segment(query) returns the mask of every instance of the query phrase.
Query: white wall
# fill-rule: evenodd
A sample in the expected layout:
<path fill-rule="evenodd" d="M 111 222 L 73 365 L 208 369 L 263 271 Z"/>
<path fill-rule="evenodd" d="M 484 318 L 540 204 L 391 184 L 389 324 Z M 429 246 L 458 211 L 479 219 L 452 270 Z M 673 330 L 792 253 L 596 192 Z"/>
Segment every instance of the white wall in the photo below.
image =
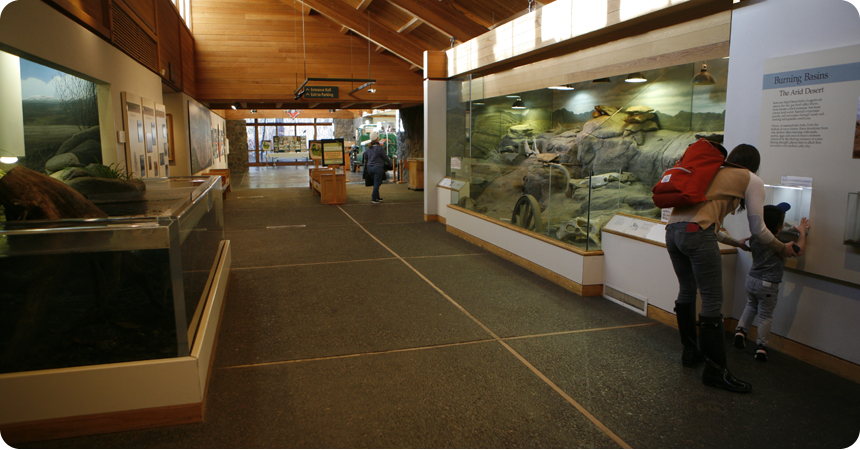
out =
<path fill-rule="evenodd" d="M 5 7 L 0 16 L 0 49 L 41 64 L 53 67 L 100 84 L 109 84 L 113 120 L 101 123 L 102 147 L 105 164 L 116 162 L 125 163 L 124 145 L 116 143 L 116 130 L 123 130 L 120 92 L 127 91 L 162 104 L 162 85 L 160 77 L 94 34 L 82 27 L 41 1 L 37 0 L 18 0 Z M 108 88 L 100 85 L 100 90 Z"/>
<path fill-rule="evenodd" d="M 781 174 L 813 177 L 810 248 L 829 255 L 831 264 L 839 264 L 840 276 L 851 284 L 804 272 L 786 272 L 778 305 L 774 317 L 772 332 L 855 363 L 860 363 L 860 335 L 854 331 L 860 319 L 860 252 L 841 244 L 848 192 L 860 191 L 860 159 L 851 159 L 850 149 L 834 149 L 819 153 L 796 151 L 774 154 L 762 153 L 762 162 L 759 174 L 766 184 L 779 184 Z M 856 8 L 843 0 L 752 0 L 737 5 L 733 13 L 725 131 L 726 147 L 730 149 L 741 143 L 758 144 L 764 60 L 860 44 L 860 17 Z M 739 318 L 744 306 L 744 280 L 751 264 L 749 254 L 741 253 L 738 258 L 734 316 Z M 727 217 L 725 226 L 733 236 L 748 236 L 749 232 L 745 215 Z"/>
<path fill-rule="evenodd" d="M 424 215 L 439 215 L 440 211 L 437 205 L 438 195 L 435 187 L 446 174 L 447 168 L 446 161 L 447 157 L 446 138 L 447 128 L 446 124 L 447 118 L 447 81 L 424 79 L 424 199 Z"/>

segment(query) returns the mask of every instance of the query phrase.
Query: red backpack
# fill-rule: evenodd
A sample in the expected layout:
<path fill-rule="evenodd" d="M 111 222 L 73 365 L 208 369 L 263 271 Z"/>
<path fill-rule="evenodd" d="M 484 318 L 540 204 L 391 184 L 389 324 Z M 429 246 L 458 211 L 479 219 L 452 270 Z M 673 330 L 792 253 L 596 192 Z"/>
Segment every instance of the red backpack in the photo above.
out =
<path fill-rule="evenodd" d="M 675 165 L 664 172 L 659 182 L 652 188 L 654 205 L 663 208 L 690 206 L 706 200 L 705 196 L 707 189 L 719 169 L 725 162 L 725 158 L 718 148 L 709 141 L 703 138 L 690 145 Z"/>

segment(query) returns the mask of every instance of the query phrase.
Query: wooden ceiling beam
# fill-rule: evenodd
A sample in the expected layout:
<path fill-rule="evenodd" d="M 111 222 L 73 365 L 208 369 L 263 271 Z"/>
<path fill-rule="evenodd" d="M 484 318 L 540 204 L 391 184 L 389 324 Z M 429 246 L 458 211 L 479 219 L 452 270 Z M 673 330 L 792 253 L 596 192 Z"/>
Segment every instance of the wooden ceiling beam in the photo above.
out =
<path fill-rule="evenodd" d="M 385 47 L 378 45 L 376 45 L 374 52 L 380 54 L 387 50 L 386 49 Z"/>
<path fill-rule="evenodd" d="M 387 0 L 392 4 L 408 12 L 434 28 L 462 42 L 470 40 L 488 31 L 487 28 L 466 17 L 443 2 L 424 0 Z"/>
<path fill-rule="evenodd" d="M 365 12 L 368 7 L 369 7 L 373 0 L 361 0 L 361 2 L 356 8 L 358 11 Z"/>
<path fill-rule="evenodd" d="M 410 33 L 423 23 L 419 18 L 413 17 L 412 19 L 399 29 L 396 31 L 401 34 L 406 33 L 406 34 Z"/>
<path fill-rule="evenodd" d="M 339 0 L 299 0 L 304 4 L 311 7 L 317 12 L 342 26 L 346 26 L 356 34 L 376 44 L 384 47 L 390 52 L 411 63 L 423 66 L 423 53 L 425 48 L 414 41 L 400 34 L 377 21 L 369 21 L 361 16 L 356 17 L 355 10 Z M 280 0 L 284 3 L 288 0 Z"/>
<path fill-rule="evenodd" d="M 311 14 L 312 8 L 308 6 L 303 4 L 302 6 L 301 4 L 301 10 L 302 14 L 308 16 Z"/>
<path fill-rule="evenodd" d="M 350 32 L 350 30 L 349 28 L 345 26 L 341 26 L 340 29 L 340 34 L 346 35 L 346 34 Z"/>

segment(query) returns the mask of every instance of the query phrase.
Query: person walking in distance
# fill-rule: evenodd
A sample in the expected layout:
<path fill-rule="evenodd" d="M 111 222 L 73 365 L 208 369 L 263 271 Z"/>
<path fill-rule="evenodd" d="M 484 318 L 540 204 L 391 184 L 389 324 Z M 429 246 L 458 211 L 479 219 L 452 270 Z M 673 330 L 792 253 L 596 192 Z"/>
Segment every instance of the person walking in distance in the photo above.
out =
<path fill-rule="evenodd" d="M 370 142 L 368 150 L 365 151 L 366 170 L 373 175 L 373 187 L 371 203 L 376 204 L 380 203 L 384 200 L 380 196 L 379 189 L 386 176 L 385 171 L 385 164 L 391 164 L 391 160 L 386 153 L 385 149 L 380 145 L 378 132 L 374 131 L 370 133 Z"/>

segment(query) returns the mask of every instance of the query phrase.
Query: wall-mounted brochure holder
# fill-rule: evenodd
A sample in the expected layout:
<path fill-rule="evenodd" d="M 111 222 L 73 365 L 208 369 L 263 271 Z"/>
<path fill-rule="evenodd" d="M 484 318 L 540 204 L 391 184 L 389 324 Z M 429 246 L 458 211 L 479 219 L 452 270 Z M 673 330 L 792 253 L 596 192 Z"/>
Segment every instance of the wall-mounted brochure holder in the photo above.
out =
<path fill-rule="evenodd" d="M 451 191 L 451 204 L 459 204 L 461 199 L 469 197 L 470 193 L 470 185 L 468 181 L 461 180 L 448 177 L 444 177 L 437 185 L 437 187 L 443 188 Z"/>
<path fill-rule="evenodd" d="M 846 215 L 846 220 L 844 236 L 844 244 L 860 248 L 860 192 L 848 193 L 848 203 Z"/>

